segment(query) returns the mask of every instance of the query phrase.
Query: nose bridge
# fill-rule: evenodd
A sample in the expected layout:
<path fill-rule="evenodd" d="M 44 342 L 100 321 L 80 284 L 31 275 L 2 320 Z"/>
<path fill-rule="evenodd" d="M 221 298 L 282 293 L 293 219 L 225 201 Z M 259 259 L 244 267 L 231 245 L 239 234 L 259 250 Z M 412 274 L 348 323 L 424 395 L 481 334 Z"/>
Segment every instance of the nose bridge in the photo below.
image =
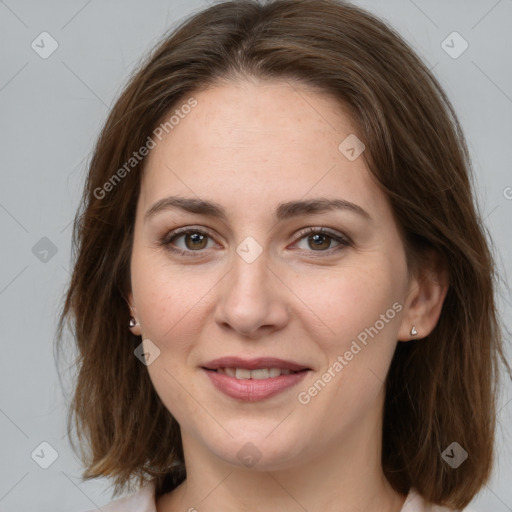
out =
<path fill-rule="evenodd" d="M 252 236 L 247 236 L 236 246 L 232 261 L 232 269 L 230 278 L 231 282 L 231 290 L 236 295 L 251 295 L 265 293 L 269 271 L 268 267 L 269 263 L 269 251 Z"/>
<path fill-rule="evenodd" d="M 269 268 L 268 253 L 261 246 L 257 247 L 254 240 L 245 239 L 238 247 L 233 257 L 231 269 L 222 285 L 216 311 L 216 321 L 225 326 L 229 326 L 241 334 L 253 336 L 263 327 L 270 328 L 280 328 L 286 322 L 287 310 L 284 297 L 280 296 L 279 289 L 272 278 L 273 274 Z"/>
<path fill-rule="evenodd" d="M 268 276 L 269 271 L 268 266 L 269 262 L 267 252 L 255 256 L 252 247 L 247 252 L 247 243 L 244 247 L 241 243 L 237 250 L 237 255 L 233 258 L 232 277 L 234 290 L 242 295 L 249 294 L 257 294 L 266 293 Z"/>

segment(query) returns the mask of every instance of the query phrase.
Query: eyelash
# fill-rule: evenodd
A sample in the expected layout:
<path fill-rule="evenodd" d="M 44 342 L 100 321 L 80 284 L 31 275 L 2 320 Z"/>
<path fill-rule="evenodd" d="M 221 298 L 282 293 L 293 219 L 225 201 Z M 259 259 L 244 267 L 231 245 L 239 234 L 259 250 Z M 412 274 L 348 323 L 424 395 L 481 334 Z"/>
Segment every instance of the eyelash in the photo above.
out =
<path fill-rule="evenodd" d="M 171 242 L 180 237 L 187 234 L 198 234 L 205 235 L 212 239 L 212 235 L 207 231 L 200 229 L 196 229 L 189 227 L 184 228 L 180 228 L 170 232 L 160 240 L 159 245 L 163 246 L 166 250 L 178 255 L 192 258 L 202 256 L 203 250 L 196 250 L 198 251 L 180 249 L 171 246 Z M 348 237 L 339 235 L 324 228 L 309 227 L 297 233 L 298 238 L 295 243 L 312 234 L 321 234 L 326 235 L 340 244 L 333 248 L 328 249 L 324 251 L 315 251 L 311 250 L 308 252 L 319 253 L 328 253 L 328 255 L 339 250 L 352 245 L 351 241 Z M 324 257 L 315 255 L 314 257 Z M 197 252 L 197 255 L 192 254 Z"/>

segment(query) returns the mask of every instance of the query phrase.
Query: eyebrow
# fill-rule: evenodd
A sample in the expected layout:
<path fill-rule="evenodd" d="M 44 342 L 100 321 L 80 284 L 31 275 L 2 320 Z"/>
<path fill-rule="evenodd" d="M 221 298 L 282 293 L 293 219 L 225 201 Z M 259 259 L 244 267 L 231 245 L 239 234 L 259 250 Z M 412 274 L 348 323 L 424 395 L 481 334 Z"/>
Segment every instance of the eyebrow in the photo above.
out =
<path fill-rule="evenodd" d="M 366 219 L 371 221 L 372 219 L 368 212 L 358 205 L 343 199 L 329 199 L 320 197 L 306 200 L 299 200 L 280 203 L 275 210 L 274 218 L 280 221 L 304 215 L 322 213 L 335 210 L 343 210 L 355 213 Z M 153 204 L 144 215 L 146 221 L 157 214 L 161 212 L 173 209 L 179 209 L 191 213 L 198 214 L 217 219 L 227 222 L 227 215 L 225 210 L 220 204 L 210 201 L 194 198 L 186 198 L 178 196 L 171 196 L 162 199 Z"/>

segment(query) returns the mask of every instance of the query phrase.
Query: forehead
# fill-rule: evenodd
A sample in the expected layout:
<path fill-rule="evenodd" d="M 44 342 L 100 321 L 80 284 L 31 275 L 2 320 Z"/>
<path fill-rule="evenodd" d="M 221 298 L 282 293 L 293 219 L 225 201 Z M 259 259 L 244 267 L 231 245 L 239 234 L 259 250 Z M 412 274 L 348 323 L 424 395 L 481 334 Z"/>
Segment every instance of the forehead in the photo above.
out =
<path fill-rule="evenodd" d="M 267 82 L 243 82 L 220 84 L 184 97 L 168 115 L 176 113 L 172 127 L 168 127 L 149 154 L 145 163 L 141 198 L 146 206 L 170 193 L 209 197 L 213 195 L 222 202 L 259 198 L 260 202 L 302 198 L 307 195 L 340 196 L 348 200 L 363 202 L 385 200 L 369 176 L 363 156 L 351 161 L 337 148 L 342 141 L 356 133 L 356 128 L 347 110 L 331 96 L 295 82 L 277 81 Z M 180 110 L 191 98 L 196 102 L 194 107 Z"/>

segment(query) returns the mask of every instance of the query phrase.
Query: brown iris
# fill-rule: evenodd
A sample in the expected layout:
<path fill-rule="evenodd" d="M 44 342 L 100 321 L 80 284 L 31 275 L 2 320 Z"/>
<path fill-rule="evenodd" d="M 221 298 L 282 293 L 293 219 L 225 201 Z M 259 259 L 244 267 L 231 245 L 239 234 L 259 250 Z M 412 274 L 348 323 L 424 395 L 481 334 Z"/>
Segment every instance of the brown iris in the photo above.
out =
<path fill-rule="evenodd" d="M 191 250 L 198 249 L 202 249 L 206 247 L 207 241 L 207 235 L 202 234 L 198 233 L 185 234 L 185 244 L 187 248 Z M 188 241 L 191 241 L 193 245 L 189 245 Z"/>
<path fill-rule="evenodd" d="M 322 234 L 314 234 L 309 236 L 308 237 L 308 242 L 309 244 L 312 240 L 313 242 L 313 246 L 309 246 L 315 249 L 328 249 L 330 245 L 330 236 Z"/>

